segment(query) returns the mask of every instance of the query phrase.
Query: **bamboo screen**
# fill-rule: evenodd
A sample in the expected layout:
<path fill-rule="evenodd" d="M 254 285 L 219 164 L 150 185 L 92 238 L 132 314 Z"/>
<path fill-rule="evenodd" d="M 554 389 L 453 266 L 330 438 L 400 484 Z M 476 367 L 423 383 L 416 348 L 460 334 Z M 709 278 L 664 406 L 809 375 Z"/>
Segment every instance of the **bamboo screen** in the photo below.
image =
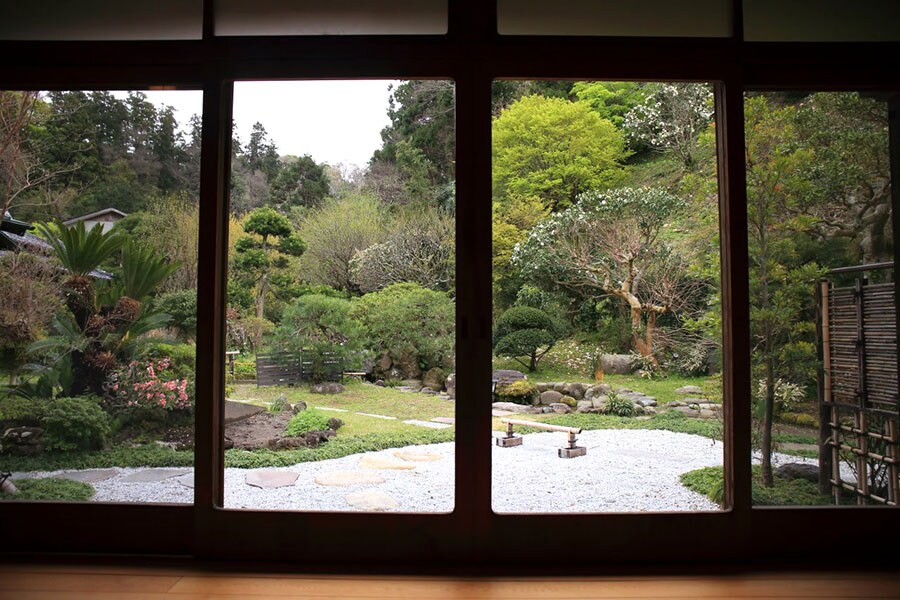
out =
<path fill-rule="evenodd" d="M 897 327 L 894 283 L 869 284 L 858 278 L 852 287 L 837 287 L 827 282 L 822 284 L 822 340 L 824 379 L 822 437 L 825 446 L 823 456 L 830 465 L 830 482 L 836 505 L 846 501 L 848 490 L 858 504 L 884 504 L 896 506 L 900 495 L 898 472 L 900 460 L 900 441 L 898 437 L 898 386 Z M 841 464 L 848 465 L 855 475 L 855 481 L 842 479 Z"/>

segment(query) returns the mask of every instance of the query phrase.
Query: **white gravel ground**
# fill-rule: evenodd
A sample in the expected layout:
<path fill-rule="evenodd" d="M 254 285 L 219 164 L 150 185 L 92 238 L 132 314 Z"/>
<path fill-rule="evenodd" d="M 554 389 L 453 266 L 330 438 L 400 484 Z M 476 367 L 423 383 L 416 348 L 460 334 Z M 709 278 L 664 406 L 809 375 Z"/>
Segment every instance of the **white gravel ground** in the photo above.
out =
<path fill-rule="evenodd" d="M 507 448 L 491 447 L 493 466 L 493 509 L 498 512 L 614 512 L 719 510 L 716 505 L 703 496 L 681 486 L 678 475 L 700 467 L 722 465 L 723 445 L 703 437 L 666 431 L 624 430 L 588 430 L 579 435 L 579 444 L 589 448 L 586 456 L 570 459 L 559 459 L 556 450 L 565 442 L 565 434 L 552 432 L 525 435 L 522 446 Z M 353 511 L 345 496 L 359 490 L 379 490 L 398 500 L 400 512 L 451 512 L 454 505 L 454 443 L 410 447 L 414 451 L 441 454 L 442 460 L 416 463 L 413 470 L 376 470 L 386 482 L 338 487 L 321 486 L 314 482 L 316 475 L 338 471 L 359 470 L 360 455 L 271 469 L 299 474 L 294 486 L 265 490 L 245 484 L 246 469 L 225 469 L 225 507 L 235 509 L 270 509 L 310 511 Z M 183 483 L 193 478 L 191 473 L 152 483 L 123 482 L 123 477 L 142 469 L 122 468 L 116 477 L 91 484 L 97 489 L 94 501 L 192 503 L 194 490 Z M 783 455 L 775 455 L 775 463 L 816 461 Z M 16 474 L 27 478 L 60 475 L 63 471 Z M 393 458 L 394 449 L 375 453 Z"/>

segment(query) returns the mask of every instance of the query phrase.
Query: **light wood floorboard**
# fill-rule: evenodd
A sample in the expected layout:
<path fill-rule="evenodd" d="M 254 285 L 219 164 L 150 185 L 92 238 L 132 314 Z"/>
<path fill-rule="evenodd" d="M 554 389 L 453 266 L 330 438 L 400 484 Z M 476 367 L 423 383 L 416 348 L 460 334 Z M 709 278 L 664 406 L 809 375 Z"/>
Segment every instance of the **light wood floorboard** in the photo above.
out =
<path fill-rule="evenodd" d="M 82 599 L 165 600 L 191 600 L 203 598 L 248 599 L 279 598 L 365 600 L 559 600 L 648 598 L 655 599 L 713 598 L 792 599 L 811 598 L 900 599 L 900 572 L 861 573 L 857 572 L 783 572 L 724 575 L 557 577 L 437 577 L 352 575 L 347 576 L 262 573 L 220 573 L 193 567 L 168 567 L 57 565 L 24 565 L 0 565 L 0 597 L 4 600 Z"/>

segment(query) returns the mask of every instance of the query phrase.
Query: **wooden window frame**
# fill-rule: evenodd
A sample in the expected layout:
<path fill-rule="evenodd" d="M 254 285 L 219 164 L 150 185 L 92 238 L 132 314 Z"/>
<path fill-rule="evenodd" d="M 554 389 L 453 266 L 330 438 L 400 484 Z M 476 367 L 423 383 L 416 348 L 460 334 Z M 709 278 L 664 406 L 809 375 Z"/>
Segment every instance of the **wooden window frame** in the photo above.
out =
<path fill-rule="evenodd" d="M 750 357 L 747 235 L 743 134 L 743 94 L 746 89 L 846 89 L 900 92 L 900 43 L 749 43 L 742 41 L 741 0 L 734 0 L 734 34 L 730 39 L 614 38 L 497 35 L 494 3 L 471 0 L 451 0 L 448 33 L 440 36 L 214 37 L 211 0 L 206 0 L 203 40 L 119 42 L 0 42 L 0 85 L 4 89 L 128 89 L 159 85 L 203 88 L 204 100 L 200 205 L 195 505 L 2 503 L 0 513 L 7 551 L 188 555 L 203 559 L 300 561 L 301 565 L 399 565 L 434 570 L 456 566 L 507 565 L 519 570 L 547 567 L 589 569 L 629 562 L 705 564 L 731 562 L 851 560 L 832 551 L 863 536 L 888 543 L 884 533 L 898 530 L 900 511 L 875 507 L 753 509 L 750 496 Z M 490 419 L 488 382 L 491 366 L 491 218 L 491 81 L 500 78 L 540 79 L 689 80 L 716 83 L 723 298 L 726 497 L 728 509 L 720 512 L 580 515 L 499 515 L 491 512 Z M 457 84 L 457 259 L 457 329 L 458 381 L 455 510 L 449 514 L 292 513 L 222 510 L 222 415 L 225 294 L 232 81 L 248 79 L 318 79 L 449 78 Z M 892 115 L 893 173 L 900 172 L 896 101 Z M 894 188 L 894 229 L 898 231 L 898 190 Z"/>

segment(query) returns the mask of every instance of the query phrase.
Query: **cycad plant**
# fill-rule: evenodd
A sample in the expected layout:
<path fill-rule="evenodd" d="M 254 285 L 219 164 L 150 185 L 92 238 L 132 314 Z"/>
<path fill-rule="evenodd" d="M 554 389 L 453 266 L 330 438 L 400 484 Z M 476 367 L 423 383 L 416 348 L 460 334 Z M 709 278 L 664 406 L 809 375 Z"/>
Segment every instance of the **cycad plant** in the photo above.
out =
<path fill-rule="evenodd" d="M 125 243 L 125 237 L 115 231 L 104 232 L 101 224 L 96 224 L 89 232 L 82 221 L 70 228 L 59 222 L 52 224 L 38 224 L 38 230 L 52 248 L 62 267 L 70 274 L 64 284 L 66 304 L 81 328 L 85 327 L 89 318 L 96 311 L 93 281 L 90 274 L 114 255 Z"/>

